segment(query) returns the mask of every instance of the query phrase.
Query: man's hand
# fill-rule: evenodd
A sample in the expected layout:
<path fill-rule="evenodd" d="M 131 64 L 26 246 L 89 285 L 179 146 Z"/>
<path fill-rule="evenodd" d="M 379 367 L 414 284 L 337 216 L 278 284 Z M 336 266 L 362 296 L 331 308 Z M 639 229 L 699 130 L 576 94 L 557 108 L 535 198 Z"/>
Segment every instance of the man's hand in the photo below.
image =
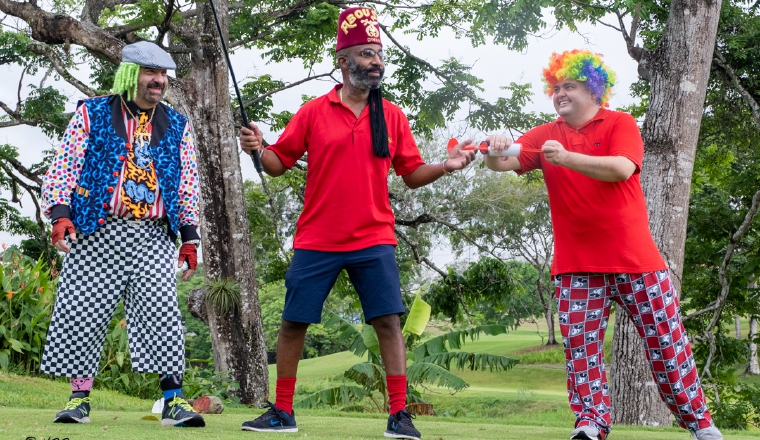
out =
<path fill-rule="evenodd" d="M 565 166 L 569 157 L 572 153 L 567 151 L 561 143 L 555 140 L 547 140 L 542 147 L 542 151 L 546 160 L 550 163 L 556 165 Z"/>
<path fill-rule="evenodd" d="M 592 156 L 576 152 L 567 151 L 562 144 L 555 140 L 547 140 L 541 148 L 545 158 L 549 163 L 571 169 L 591 178 L 606 182 L 621 182 L 627 180 L 636 171 L 637 167 L 633 161 L 624 156 Z"/>
<path fill-rule="evenodd" d="M 249 154 L 253 154 L 254 150 L 257 155 L 259 151 L 263 149 L 263 132 L 252 122 L 250 122 L 250 129 L 245 127 L 241 127 L 240 144 L 242 149 Z"/>
<path fill-rule="evenodd" d="M 513 142 L 511 139 L 503 135 L 489 135 L 486 140 L 489 142 L 489 147 L 490 151 L 494 152 L 494 156 L 500 157 L 501 161 L 506 161 L 510 158 L 507 156 L 501 156 L 500 153 L 504 150 L 508 149 Z M 487 151 L 483 151 L 482 154 L 487 155 L 488 153 Z"/>
<path fill-rule="evenodd" d="M 520 163 L 517 157 L 504 156 L 500 156 L 501 152 L 507 149 L 512 145 L 513 140 L 503 135 L 491 135 L 487 137 L 490 151 L 495 154 L 490 156 L 487 152 L 483 152 L 485 164 L 488 169 L 499 172 L 512 171 L 521 169 Z"/>
<path fill-rule="evenodd" d="M 181 268 L 186 261 L 188 265 L 188 269 L 183 272 L 182 279 L 184 281 L 188 280 L 192 276 L 196 269 L 197 265 L 197 248 L 195 244 L 190 243 L 186 243 L 181 246 L 179 255 L 178 260 L 178 268 Z"/>
<path fill-rule="evenodd" d="M 53 227 L 51 235 L 51 239 L 53 244 L 56 249 L 67 254 L 70 250 L 70 248 L 65 241 L 65 237 L 68 233 L 69 238 L 72 243 L 77 241 L 75 229 L 70 219 L 65 217 L 61 217 L 53 221 Z"/>
<path fill-rule="evenodd" d="M 473 150 L 464 151 L 462 148 L 472 144 L 472 139 L 468 139 L 455 146 L 449 153 L 449 157 L 444 164 L 447 171 L 451 171 L 460 170 L 466 167 L 476 157 L 477 151 Z"/>

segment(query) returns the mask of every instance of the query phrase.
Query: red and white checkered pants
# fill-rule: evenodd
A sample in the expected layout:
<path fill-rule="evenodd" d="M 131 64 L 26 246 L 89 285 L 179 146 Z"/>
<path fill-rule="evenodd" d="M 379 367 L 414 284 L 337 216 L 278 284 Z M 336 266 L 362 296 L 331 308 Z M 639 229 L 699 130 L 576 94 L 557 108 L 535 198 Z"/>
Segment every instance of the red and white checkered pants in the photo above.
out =
<path fill-rule="evenodd" d="M 557 275 L 555 281 L 559 321 L 567 364 L 567 384 L 570 407 L 577 417 L 576 427 L 587 425 L 599 429 L 604 437 L 609 433 L 611 423 L 609 390 L 604 365 L 603 345 L 612 301 L 617 302 L 633 321 L 643 341 L 654 379 L 659 388 L 660 394 L 681 427 L 694 431 L 711 426 L 712 420 L 707 407 L 690 346 L 682 323 L 678 301 L 667 270 L 637 274 L 605 274 L 577 273 Z"/>

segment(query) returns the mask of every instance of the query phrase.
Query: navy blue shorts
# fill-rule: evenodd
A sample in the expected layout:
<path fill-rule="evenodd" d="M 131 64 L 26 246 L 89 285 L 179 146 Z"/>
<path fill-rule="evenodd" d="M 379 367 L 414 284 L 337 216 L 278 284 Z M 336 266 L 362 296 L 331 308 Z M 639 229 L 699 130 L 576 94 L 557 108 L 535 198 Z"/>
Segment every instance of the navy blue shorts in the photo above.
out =
<path fill-rule="evenodd" d="M 394 245 L 380 245 L 360 250 L 347 252 L 330 252 L 307 250 L 295 250 L 293 259 L 285 277 L 285 283 L 287 290 L 282 318 L 291 322 L 309 323 L 320 323 L 323 305 L 341 270 L 345 269 L 359 296 L 364 314 L 365 321 L 369 322 L 376 317 L 393 314 L 403 314 L 405 310 L 401 297 L 398 267 L 396 263 Z"/>

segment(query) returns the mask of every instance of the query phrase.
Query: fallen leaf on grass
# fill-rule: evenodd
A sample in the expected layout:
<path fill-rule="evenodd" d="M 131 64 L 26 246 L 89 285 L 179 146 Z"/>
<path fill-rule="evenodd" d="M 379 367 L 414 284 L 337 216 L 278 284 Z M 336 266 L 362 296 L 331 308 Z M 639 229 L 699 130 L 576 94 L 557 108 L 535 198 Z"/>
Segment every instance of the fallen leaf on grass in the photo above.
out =
<path fill-rule="evenodd" d="M 158 421 L 158 419 L 156 416 L 152 415 L 147 415 L 140 418 L 143 420 Z"/>

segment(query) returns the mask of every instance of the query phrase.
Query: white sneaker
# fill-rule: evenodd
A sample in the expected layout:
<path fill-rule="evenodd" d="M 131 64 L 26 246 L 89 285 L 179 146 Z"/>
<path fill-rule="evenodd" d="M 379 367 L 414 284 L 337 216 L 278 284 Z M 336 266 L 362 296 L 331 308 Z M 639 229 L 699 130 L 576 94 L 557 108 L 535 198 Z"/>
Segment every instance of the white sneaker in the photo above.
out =
<path fill-rule="evenodd" d="M 692 433 L 693 439 L 698 440 L 722 440 L 724 438 L 718 428 L 713 426 L 698 430 Z"/>
<path fill-rule="evenodd" d="M 583 426 L 574 430 L 571 435 L 570 440 L 599 440 L 601 439 L 599 431 L 595 428 L 588 426 Z M 712 440 L 713 439 L 707 437 L 704 439 L 708 439 Z"/>

